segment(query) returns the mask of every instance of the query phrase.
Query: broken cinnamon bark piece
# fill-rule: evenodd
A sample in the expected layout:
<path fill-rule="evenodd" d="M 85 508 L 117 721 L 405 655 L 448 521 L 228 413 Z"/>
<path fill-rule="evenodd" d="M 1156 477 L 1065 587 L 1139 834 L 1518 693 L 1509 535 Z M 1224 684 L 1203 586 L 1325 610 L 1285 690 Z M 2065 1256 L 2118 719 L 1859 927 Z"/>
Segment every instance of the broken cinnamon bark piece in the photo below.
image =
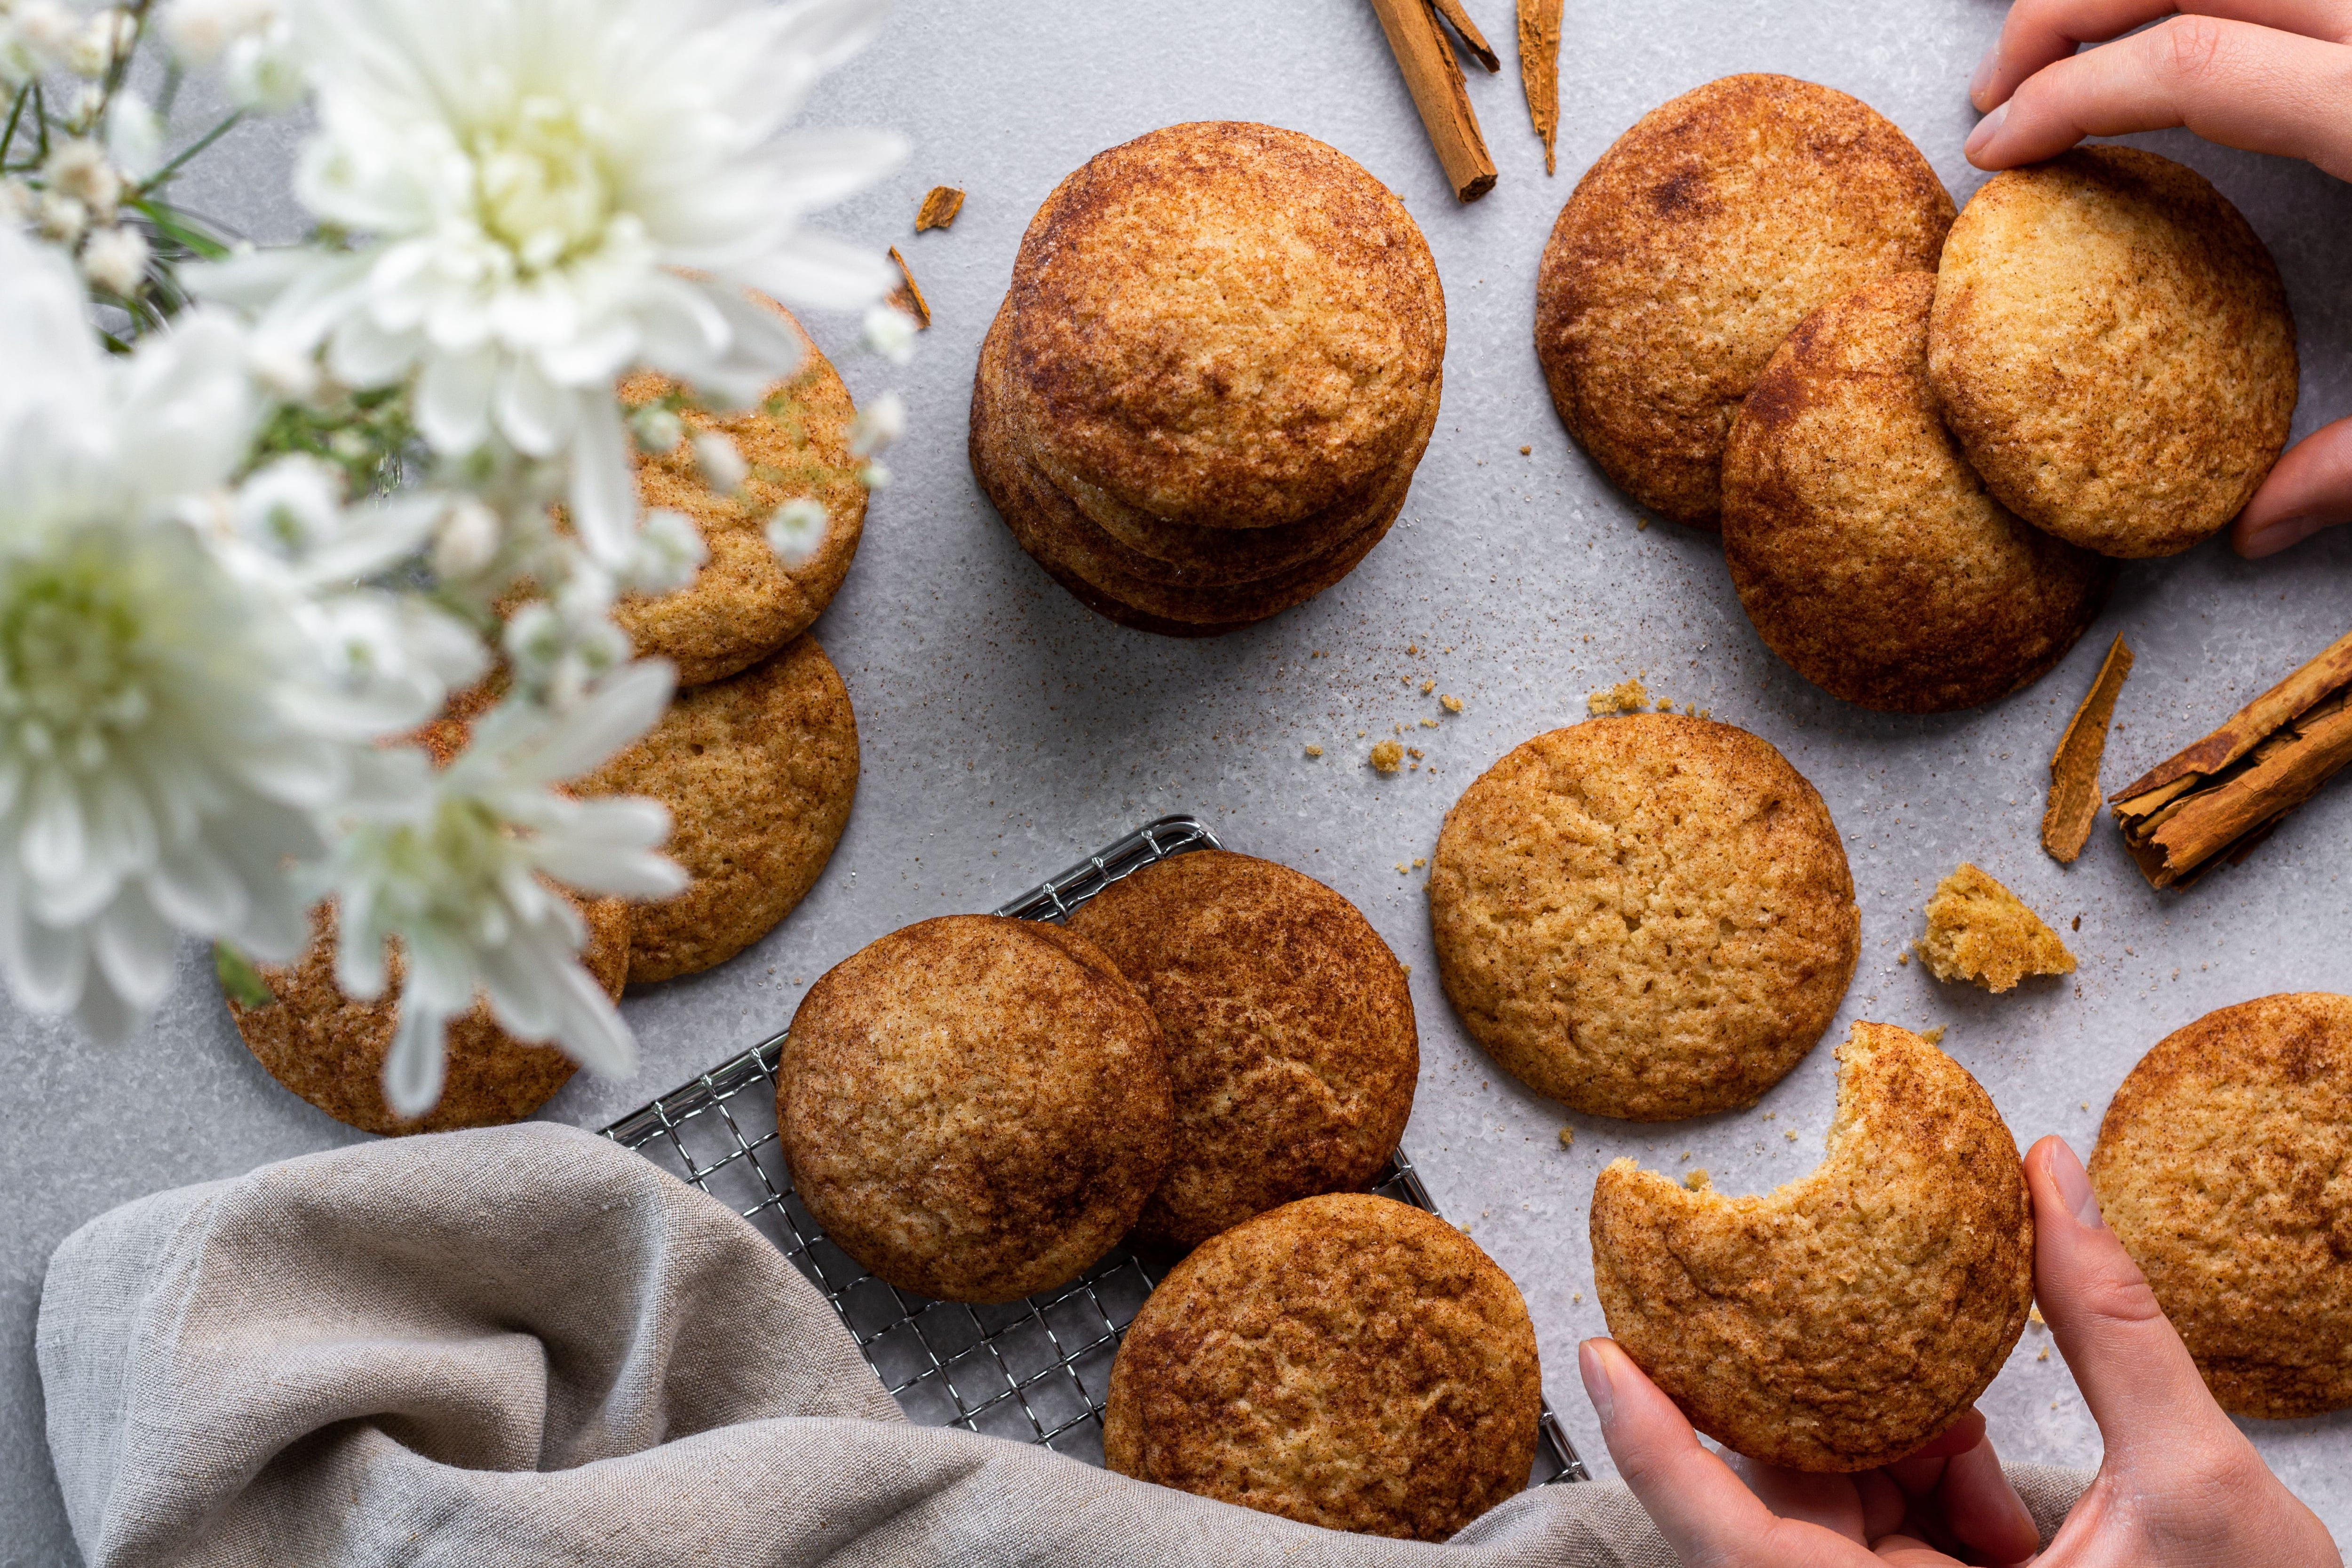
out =
<path fill-rule="evenodd" d="M 1544 144 L 1547 175 L 1556 174 L 1556 142 L 1559 121 L 1559 59 L 1561 38 L 1563 0 L 1517 0 L 1517 21 L 1521 79 L 1532 125 Z"/>
<path fill-rule="evenodd" d="M 2079 857 L 2094 826 L 2100 805 L 2099 770 L 2119 691 L 2133 665 L 2134 655 L 2120 635 L 2116 637 L 2091 689 L 2074 712 L 2051 761 L 2052 784 L 2042 830 L 2042 843 L 2046 852 L 2060 862 L 2070 864 Z"/>
<path fill-rule="evenodd" d="M 966 193 L 961 189 L 940 185 L 932 187 L 924 197 L 919 206 L 915 225 L 917 234 L 934 228 L 946 229 L 951 226 L 960 213 Z"/>
<path fill-rule="evenodd" d="M 887 302 L 914 319 L 920 329 L 928 330 L 931 323 L 931 314 L 928 302 L 900 251 L 895 246 L 888 248 L 888 255 L 899 269 L 902 284 L 887 297 Z"/>
<path fill-rule="evenodd" d="M 2352 760 L 2352 632 L 2243 709 L 2222 726 L 2111 797 L 2110 805 L 2129 851 L 2153 888 L 2186 888 L 2223 859 L 2238 864 L 2291 812 Z"/>
<path fill-rule="evenodd" d="M 1926 931 L 1915 949 L 1938 981 L 1969 980 L 1997 994 L 2011 990 L 2026 974 L 2061 974 L 2074 972 L 2077 962 L 2054 931 L 2002 884 L 1969 862 L 1962 864 L 1940 881 L 1926 908 Z"/>

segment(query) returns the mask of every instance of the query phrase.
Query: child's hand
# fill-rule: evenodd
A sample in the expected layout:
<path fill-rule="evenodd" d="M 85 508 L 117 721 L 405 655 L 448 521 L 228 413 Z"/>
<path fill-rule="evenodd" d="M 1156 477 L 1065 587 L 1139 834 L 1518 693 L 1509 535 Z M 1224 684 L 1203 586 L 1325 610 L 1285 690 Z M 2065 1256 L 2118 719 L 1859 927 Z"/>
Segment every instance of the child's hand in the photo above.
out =
<path fill-rule="evenodd" d="M 2249 1443 L 2213 1402 L 2140 1273 L 2100 1219 L 2081 1164 L 2059 1139 L 2044 1138 L 2025 1162 L 2036 1217 L 2036 1295 L 2106 1445 L 2102 1469 L 2041 1561 L 2055 1568 L 2165 1568 L 2214 1565 L 2342 1568 L 2325 1527 L 2270 1474 Z M 1688 1568 L 1879 1568 L 1883 1561 L 1935 1568 L 1958 1561 L 2017 1563 L 2033 1555 L 2036 1534 L 1973 1414 L 1914 1458 L 1855 1477 L 1807 1476 L 1742 1462 L 1738 1472 L 1701 1447 L 1681 1412 L 1608 1340 L 1582 1346 L 1580 1365 L 1618 1470 Z"/>
<path fill-rule="evenodd" d="M 2340 179 L 2352 179 L 2352 2 L 2336 0 L 2019 0 L 1969 84 L 1969 97 L 1984 117 L 1966 144 L 1969 160 L 1985 169 L 2002 169 L 2053 157 L 2087 135 L 2108 136 L 2182 125 L 2222 145 L 2308 160 Z M 2231 531 L 2233 548 L 2248 558 L 2270 555 L 2352 515 L 2352 419 L 2324 427 L 2285 453 Z M 2171 19 L 2119 41 L 2077 55 L 2077 44 L 2112 38 L 2166 16 Z"/>

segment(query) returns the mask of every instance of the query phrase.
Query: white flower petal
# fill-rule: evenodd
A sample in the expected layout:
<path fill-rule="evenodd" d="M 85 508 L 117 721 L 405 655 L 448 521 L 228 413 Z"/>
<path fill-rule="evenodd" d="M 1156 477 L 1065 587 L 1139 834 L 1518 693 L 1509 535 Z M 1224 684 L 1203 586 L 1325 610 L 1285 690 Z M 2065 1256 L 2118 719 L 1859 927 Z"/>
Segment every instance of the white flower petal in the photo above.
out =
<path fill-rule="evenodd" d="M 226 933 L 243 922 L 249 902 L 247 891 L 227 864 L 200 842 L 191 842 L 162 854 L 142 884 L 159 914 L 173 925 L 189 931 Z"/>
<path fill-rule="evenodd" d="M 405 1118 L 421 1117 L 433 1109 L 440 1098 L 446 1072 L 445 1047 L 446 1018 L 415 1000 L 405 990 L 398 1007 L 398 1019 L 383 1067 L 382 1082 L 387 1104 L 396 1115 Z"/>
<path fill-rule="evenodd" d="M 422 335 L 415 331 L 388 332 L 364 312 L 347 315 L 328 338 L 327 363 L 332 374 L 352 387 L 370 388 L 390 385 L 404 378 L 415 363 L 423 347 Z"/>
<path fill-rule="evenodd" d="M 173 984 L 179 937 L 135 886 L 126 887 L 91 928 L 90 947 L 99 972 L 125 1005 L 142 1015 L 151 1014 L 168 994 Z"/>
<path fill-rule="evenodd" d="M 0 919 L 0 968 L 5 968 L 8 988 L 15 1000 L 29 1013 L 58 1016 L 72 1011 L 83 995 L 88 962 L 87 945 L 81 928 L 58 929 L 28 918 L 14 899 L 8 899 L 5 917 Z"/>
<path fill-rule="evenodd" d="M 499 366 L 498 353 L 487 346 L 467 353 L 437 353 L 426 358 L 415 390 L 413 414 L 419 434 L 437 451 L 447 456 L 463 456 L 479 447 L 489 434 L 489 409 Z"/>
<path fill-rule="evenodd" d="M 887 293 L 897 283 L 895 269 L 885 257 L 826 236 L 803 232 L 793 234 L 759 264 L 742 268 L 749 281 L 788 304 L 821 309 L 859 310 Z"/>
<path fill-rule="evenodd" d="M 628 561 L 639 503 L 628 454 L 628 439 L 616 400 L 607 392 L 575 394 L 578 420 L 569 493 L 572 521 L 593 559 L 613 570 L 622 569 Z"/>
<path fill-rule="evenodd" d="M 559 1012 L 554 1040 L 566 1054 L 592 1071 L 616 1080 L 635 1073 L 638 1061 L 633 1036 L 605 991 L 577 962 L 566 963 L 559 977 Z"/>
<path fill-rule="evenodd" d="M 128 1042 L 143 1026 L 151 1010 L 117 993 L 100 973 L 91 973 L 73 1010 L 76 1025 L 85 1036 L 101 1046 L 118 1046 Z"/>
<path fill-rule="evenodd" d="M 577 405 L 574 395 L 551 384 L 532 359 L 524 356 L 509 362 L 499 378 L 496 404 L 498 428 L 520 452 L 544 458 L 560 450 L 569 440 L 576 419 Z"/>

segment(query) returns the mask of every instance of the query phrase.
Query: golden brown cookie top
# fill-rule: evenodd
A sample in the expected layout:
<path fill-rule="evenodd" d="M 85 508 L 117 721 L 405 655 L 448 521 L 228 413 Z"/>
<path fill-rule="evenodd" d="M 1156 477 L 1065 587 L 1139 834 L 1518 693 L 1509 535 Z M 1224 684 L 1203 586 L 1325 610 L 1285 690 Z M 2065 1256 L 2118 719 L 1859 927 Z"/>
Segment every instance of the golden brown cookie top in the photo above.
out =
<path fill-rule="evenodd" d="M 1596 719 L 1526 742 L 1471 784 L 1446 816 L 1426 885 L 1441 978 L 1467 1030 L 1497 1061 L 1532 1089 L 1584 1112 L 1645 1121 L 1675 1120 L 1750 1104 L 1810 1051 L 1838 1010 L 1858 955 L 1859 922 L 1846 856 L 1826 807 L 1811 784 L 1766 741 L 1730 725 L 1684 715 L 1640 714 Z"/>
<path fill-rule="evenodd" d="M 731 958 L 773 929 L 814 886 L 846 826 L 861 771 L 856 717 L 840 675 L 813 636 L 802 635 L 784 648 L 727 679 L 680 691 L 655 728 L 577 784 L 583 795 L 637 795 L 654 798 L 670 812 L 673 831 L 664 849 L 692 879 L 688 887 L 669 899 L 634 906 L 630 981 L 645 984 L 699 972 Z"/>
<path fill-rule="evenodd" d="M 2032 1221 L 2018 1147 L 1989 1096 L 1959 1064 L 1916 1036 L 1891 1026 L 1858 1022 L 1842 1047 L 1837 1108 L 1823 1161 L 1811 1174 L 1759 1196 L 1729 1197 L 1689 1187 L 1618 1159 L 1595 1182 L 1591 1224 L 1595 1283 L 1612 1336 L 1704 1432 L 1757 1460 L 1814 1472 L 1853 1472 L 1884 1465 L 1919 1447 L 1953 1424 L 1991 1382 L 2022 1331 L 2032 1298 Z"/>
<path fill-rule="evenodd" d="M 2074 149 L 2046 163 L 1999 173 L 1977 192 L 1953 227 L 1939 272 L 1930 339 L 1930 375 L 1945 419 L 1995 496 L 2021 517 L 2065 540 L 2112 556 L 2176 554 L 2221 529 L 2242 509 L 2283 447 L 2298 393 L 2295 329 L 2271 254 L 2231 204 L 2193 170 L 2137 148 L 2103 145 Z"/>
<path fill-rule="evenodd" d="M 527 1118 L 562 1087 L 575 1070 L 572 1060 L 552 1046 L 523 1044 L 499 1028 L 484 1001 L 448 1023 L 442 1098 L 423 1118 L 396 1117 L 383 1094 L 382 1074 L 398 1024 L 398 995 L 404 975 L 404 955 L 395 942 L 387 955 L 385 991 L 373 1002 L 345 996 L 334 978 L 339 926 L 332 903 L 321 903 L 310 911 L 312 942 L 292 963 L 259 969 L 275 1000 L 256 1008 L 228 999 L 230 1016 L 255 1058 L 280 1084 L 337 1121 L 365 1131 L 392 1135 L 503 1124 Z M 631 910 L 618 898 L 586 900 L 562 894 L 583 919 L 587 935 L 580 961 L 609 995 L 618 1000 L 627 971 Z"/>
<path fill-rule="evenodd" d="M 1555 225 L 1538 272 L 1536 341 L 1554 402 L 1569 429 L 1597 464 L 1639 504 L 1693 526 L 1716 527 L 1723 445 L 1739 405 L 1780 342 L 1812 310 L 1887 272 L 1933 270 L 1955 209 L 1930 166 L 1900 130 L 1858 100 L 1834 89 L 1781 76 L 1752 74 L 1722 78 L 1672 100 L 1638 121 L 1583 176 Z"/>
<path fill-rule="evenodd" d="M 2126 1078 L 2107 1110 L 2088 1170 L 2105 1220 L 2136 1260 L 2222 1407 L 2242 1415 L 2284 1420 L 2352 1407 L 2352 996 L 2306 992 L 2266 996 L 2210 1013 L 2160 1040 Z"/>
<path fill-rule="evenodd" d="M 1445 341 L 1444 301 L 1433 261 L 1415 223 L 1384 185 L 1335 149 L 1296 132 L 1244 122 L 1194 122 L 1154 132 L 1099 154 L 1057 186 L 1033 220 L 1016 258 L 1010 292 L 1012 367 L 1035 407 L 1038 440 L 1126 504 L 1181 523 L 1240 529 L 1293 522 L 1361 494 L 1401 458 L 1438 385 Z"/>
<path fill-rule="evenodd" d="M 2017 690 L 2045 674 L 2080 637 L 2103 605 L 2116 573 L 2112 563 L 2027 525 L 1990 497 L 1940 421 L 1927 379 L 1927 318 L 1936 279 L 1924 271 L 1886 276 L 1813 311 L 1773 354 L 1734 422 L 1723 466 L 1723 550 L 1742 604 L 1764 642 L 1808 679 L 1843 699 L 1876 710 L 1924 713 L 1971 708 Z"/>
<path fill-rule="evenodd" d="M 1301 872 L 1250 857 L 1210 849 L 1180 856 L 1129 875 L 1080 907 L 1066 928 L 1095 942 L 1141 991 L 1161 1026 L 1174 1097 L 1174 1148 L 1165 1174 L 1137 1223 L 1145 1240 L 1186 1249 L 1258 1214 L 1301 1197 L 1369 1184 L 1395 1146 L 1412 1110 L 1419 1061 L 1411 994 L 1401 964 L 1362 913 L 1341 896 Z"/>
<path fill-rule="evenodd" d="M 1333 1194 L 1286 1205 L 1207 1241 L 1168 1275 L 1130 1325 L 1114 1366 L 1104 1425 L 1105 1462 L 1118 1473 L 1328 1528 L 1406 1539 L 1443 1540 L 1527 1484 L 1542 1396 L 1534 1330 L 1516 1286 L 1472 1241 L 1439 1218 L 1387 1198 Z"/>
<path fill-rule="evenodd" d="M 753 296 L 790 324 L 805 356 L 800 368 L 744 408 L 712 413 L 692 405 L 680 383 L 643 370 L 623 379 L 617 395 L 630 410 L 663 404 L 677 412 L 689 437 L 667 454 L 633 453 L 642 505 L 677 511 L 696 525 L 710 558 L 688 585 L 665 595 L 627 595 L 615 606 L 614 617 L 641 656 L 671 658 L 685 687 L 722 679 L 773 652 L 811 626 L 839 589 L 859 544 L 868 496 L 846 442 L 855 406 L 838 373 L 789 312 L 768 300 Z M 809 558 L 789 566 L 777 556 L 764 531 L 781 506 L 793 499 L 813 499 L 824 508 L 829 526 Z M 713 492 L 697 465 L 691 437 L 711 431 L 727 435 L 750 469 L 743 485 L 730 496 Z"/>
<path fill-rule="evenodd" d="M 1066 1282 L 1096 1260 L 1128 1229 L 1160 1177 L 1169 1152 L 1170 1091 L 1158 1026 L 1139 994 L 1091 943 L 1051 926 L 990 916 L 951 916 L 924 921 L 881 938 L 836 965 L 811 987 L 793 1022 L 777 1073 L 781 1142 L 801 1199 L 833 1240 L 866 1268 L 895 1286 L 938 1299 L 1007 1301 Z"/>

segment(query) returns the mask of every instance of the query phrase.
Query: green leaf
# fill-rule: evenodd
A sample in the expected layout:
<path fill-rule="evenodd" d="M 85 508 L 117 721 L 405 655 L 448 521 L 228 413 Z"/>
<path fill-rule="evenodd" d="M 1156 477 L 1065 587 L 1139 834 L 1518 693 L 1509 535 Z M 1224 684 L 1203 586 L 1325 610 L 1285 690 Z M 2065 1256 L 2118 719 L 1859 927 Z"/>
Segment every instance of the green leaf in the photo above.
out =
<path fill-rule="evenodd" d="M 277 999 L 253 963 L 240 952 L 225 942 L 215 942 L 214 957 L 216 974 L 224 993 L 229 999 L 248 1010 L 272 1005 Z"/>

